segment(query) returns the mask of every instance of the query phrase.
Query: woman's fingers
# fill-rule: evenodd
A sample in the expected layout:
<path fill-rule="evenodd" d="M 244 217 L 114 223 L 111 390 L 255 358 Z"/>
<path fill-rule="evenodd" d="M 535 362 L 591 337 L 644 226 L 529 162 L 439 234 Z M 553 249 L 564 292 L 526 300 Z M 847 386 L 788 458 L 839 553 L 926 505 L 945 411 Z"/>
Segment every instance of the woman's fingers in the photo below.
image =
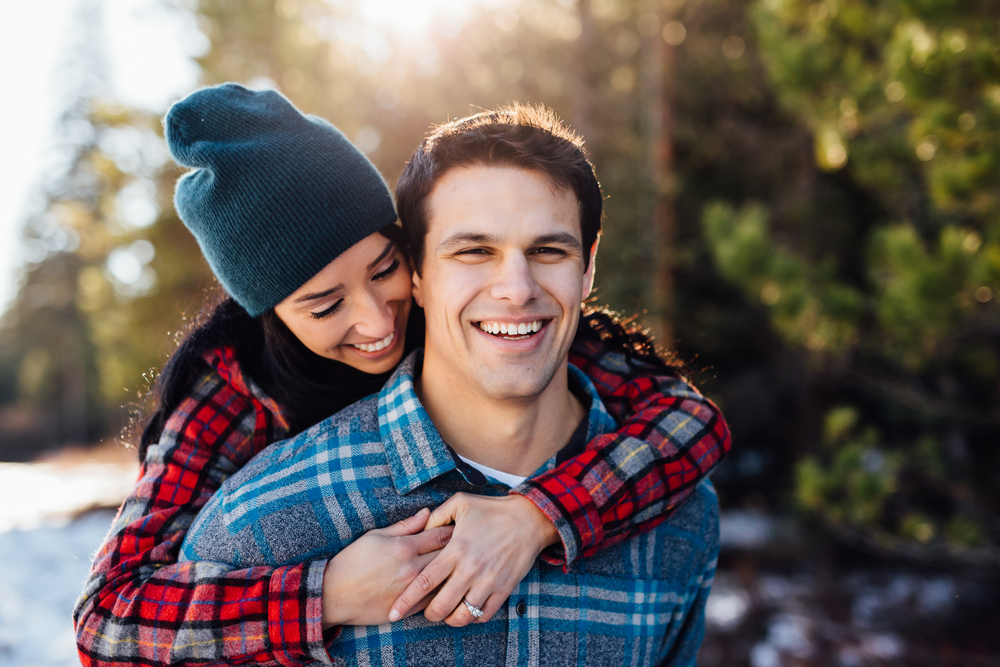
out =
<path fill-rule="evenodd" d="M 410 614 L 417 604 L 432 593 L 452 573 L 453 565 L 448 558 L 442 558 L 443 552 L 435 557 L 413 580 L 404 590 L 393 604 L 389 613 L 389 620 L 394 621 Z"/>
<path fill-rule="evenodd" d="M 508 597 L 498 593 L 491 594 L 486 601 L 477 604 L 473 601 L 478 599 L 477 594 L 469 590 L 455 609 L 444 621 L 448 625 L 454 627 L 463 627 L 472 623 L 482 623 L 491 620 L 498 611 Z M 466 602 L 478 608 L 481 614 L 477 616 L 465 603 Z"/>
<path fill-rule="evenodd" d="M 465 494 L 460 492 L 454 495 L 431 512 L 426 524 L 426 528 L 431 528 L 450 524 L 455 522 L 457 512 Z"/>
<path fill-rule="evenodd" d="M 423 508 L 415 514 L 399 521 L 379 531 L 391 537 L 396 537 L 415 534 L 425 529 L 430 512 L 427 508 Z"/>
<path fill-rule="evenodd" d="M 422 531 L 416 535 L 408 536 L 408 539 L 412 541 L 417 554 L 424 555 L 437 551 L 445 547 L 448 543 L 454 531 L 454 526 L 449 525 Z"/>
<path fill-rule="evenodd" d="M 461 602 L 470 589 L 473 582 L 471 577 L 465 576 L 456 569 L 450 572 L 450 576 L 424 611 L 425 617 L 432 622 L 442 621 L 450 616 L 460 607 L 467 610 Z M 428 566 L 425 571 L 435 567 L 436 562 Z"/>

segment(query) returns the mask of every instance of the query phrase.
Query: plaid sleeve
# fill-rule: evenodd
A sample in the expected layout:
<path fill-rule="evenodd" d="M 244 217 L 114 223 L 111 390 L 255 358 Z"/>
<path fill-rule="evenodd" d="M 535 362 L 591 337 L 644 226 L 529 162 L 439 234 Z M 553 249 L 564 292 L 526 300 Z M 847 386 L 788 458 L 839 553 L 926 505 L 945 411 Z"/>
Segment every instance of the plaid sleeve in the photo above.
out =
<path fill-rule="evenodd" d="M 549 563 L 571 565 L 578 557 L 591 555 L 638 533 L 648 531 L 670 516 L 731 449 L 729 428 L 717 406 L 678 376 L 647 374 L 627 364 L 623 355 L 596 341 L 577 341 L 571 350 L 570 361 L 588 375 L 612 416 L 621 424 L 619 431 L 593 439 L 583 453 L 517 487 L 516 492 L 528 498 L 553 521 L 562 539 L 563 555 L 548 550 L 542 555 Z"/>
<path fill-rule="evenodd" d="M 222 350 L 196 384 L 192 393 L 170 417 L 158 442 L 149 447 L 136 486 L 122 505 L 107 538 L 96 555 L 90 575 L 73 612 L 79 653 L 83 666 L 138 664 L 150 666 L 186 663 L 296 665 L 317 660 L 330 662 L 323 644 L 321 620 L 324 561 L 279 568 L 232 569 L 217 563 L 177 562 L 179 548 L 194 517 L 219 486 L 255 454 L 286 431 L 274 402 L 254 397 L 243 382 L 230 351 Z M 234 374 L 224 378 L 220 373 L 235 368 Z"/>

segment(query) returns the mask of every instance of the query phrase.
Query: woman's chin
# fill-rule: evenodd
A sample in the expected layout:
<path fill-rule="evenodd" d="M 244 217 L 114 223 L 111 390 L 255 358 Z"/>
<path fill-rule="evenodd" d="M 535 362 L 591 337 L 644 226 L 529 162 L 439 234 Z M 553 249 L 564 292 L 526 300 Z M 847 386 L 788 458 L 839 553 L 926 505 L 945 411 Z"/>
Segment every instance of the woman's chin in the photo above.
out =
<path fill-rule="evenodd" d="M 385 373 L 394 369 L 402 361 L 404 342 L 400 337 L 396 337 L 391 346 L 383 350 L 372 352 L 366 352 L 350 346 L 345 346 L 338 360 L 360 371 L 373 375 Z"/>

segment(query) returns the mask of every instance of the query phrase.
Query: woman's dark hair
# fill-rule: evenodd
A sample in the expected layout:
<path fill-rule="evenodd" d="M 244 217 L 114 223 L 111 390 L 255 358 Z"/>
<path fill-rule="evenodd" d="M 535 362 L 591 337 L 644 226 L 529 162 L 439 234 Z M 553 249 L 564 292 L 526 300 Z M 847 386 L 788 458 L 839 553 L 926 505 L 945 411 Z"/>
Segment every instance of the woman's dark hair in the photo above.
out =
<path fill-rule="evenodd" d="M 392 372 L 372 376 L 346 364 L 322 357 L 306 348 L 271 309 L 256 319 L 229 296 L 221 299 L 211 297 L 158 376 L 150 392 L 154 408 L 141 434 L 138 451 L 140 461 L 144 459 L 148 446 L 158 440 L 169 417 L 190 394 L 194 384 L 207 367 L 202 355 L 213 349 L 228 346 L 234 347 L 243 373 L 280 405 L 289 423 L 291 436 L 380 389 Z M 413 304 L 407 326 L 404 354 L 423 344 L 424 322 L 422 310 Z M 399 228 L 394 225 L 380 231 L 403 249 Z"/>
<path fill-rule="evenodd" d="M 653 340 L 641 327 L 637 322 L 637 315 L 627 319 L 607 308 L 589 306 L 584 309 L 575 337 L 576 341 L 586 340 L 598 341 L 614 351 L 620 351 L 631 368 L 662 374 L 681 376 L 685 370 L 684 366 L 672 355 L 657 348 Z"/>

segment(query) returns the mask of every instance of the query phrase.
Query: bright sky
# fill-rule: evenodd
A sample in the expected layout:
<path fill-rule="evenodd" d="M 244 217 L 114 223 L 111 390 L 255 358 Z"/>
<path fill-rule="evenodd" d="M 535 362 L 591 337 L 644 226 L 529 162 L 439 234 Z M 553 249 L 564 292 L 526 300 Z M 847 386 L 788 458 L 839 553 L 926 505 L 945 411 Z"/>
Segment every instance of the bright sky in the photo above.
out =
<path fill-rule="evenodd" d="M 418 34 L 427 28 L 432 21 L 458 20 L 466 13 L 471 3 L 470 0 L 367 0 L 360 5 L 361 15 L 373 22 L 381 24 L 400 34 Z M 503 4 L 504 0 L 480 0 L 480 4 Z"/>
<path fill-rule="evenodd" d="M 0 131 L 6 150 L 0 169 L 4 197 L 0 197 L 0 314 L 16 293 L 15 270 L 20 264 L 20 230 L 31 209 L 30 200 L 41 184 L 45 164 L 53 162 L 52 136 L 60 106 L 59 92 L 55 87 L 55 71 L 67 46 L 77 34 L 71 20 L 77 7 L 83 2 L 104 3 L 104 54 L 110 66 L 111 93 L 124 104 L 163 113 L 171 102 L 191 90 L 197 84 L 198 70 L 189 56 L 197 54 L 207 46 L 190 16 L 167 7 L 163 0 L 0 0 L 0 62 L 6 63 L 4 104 L 0 105 Z M 362 16 L 400 36 L 418 36 L 435 19 L 453 26 L 463 18 L 473 0 L 366 0 L 360 5 Z M 508 0 L 478 0 L 479 4 L 498 7 Z"/>
<path fill-rule="evenodd" d="M 4 0 L 0 5 L 0 62 L 5 64 L 5 102 L 0 107 L 0 126 L 6 151 L 0 166 L 0 180 L 3 184 L 3 195 L 0 199 L 0 311 L 6 308 L 15 291 L 14 272 L 19 263 L 20 230 L 30 209 L 29 200 L 40 184 L 45 164 L 52 161 L 52 135 L 60 105 L 55 83 L 55 71 L 63 54 L 62 47 L 73 40 L 71 19 L 80 0 Z M 199 36 L 188 19 L 154 0 L 104 0 L 105 38 L 105 56 L 110 64 L 112 93 L 126 104 L 158 111 L 164 110 L 172 99 L 191 89 L 197 82 L 197 68 L 186 54 L 197 49 Z"/>

